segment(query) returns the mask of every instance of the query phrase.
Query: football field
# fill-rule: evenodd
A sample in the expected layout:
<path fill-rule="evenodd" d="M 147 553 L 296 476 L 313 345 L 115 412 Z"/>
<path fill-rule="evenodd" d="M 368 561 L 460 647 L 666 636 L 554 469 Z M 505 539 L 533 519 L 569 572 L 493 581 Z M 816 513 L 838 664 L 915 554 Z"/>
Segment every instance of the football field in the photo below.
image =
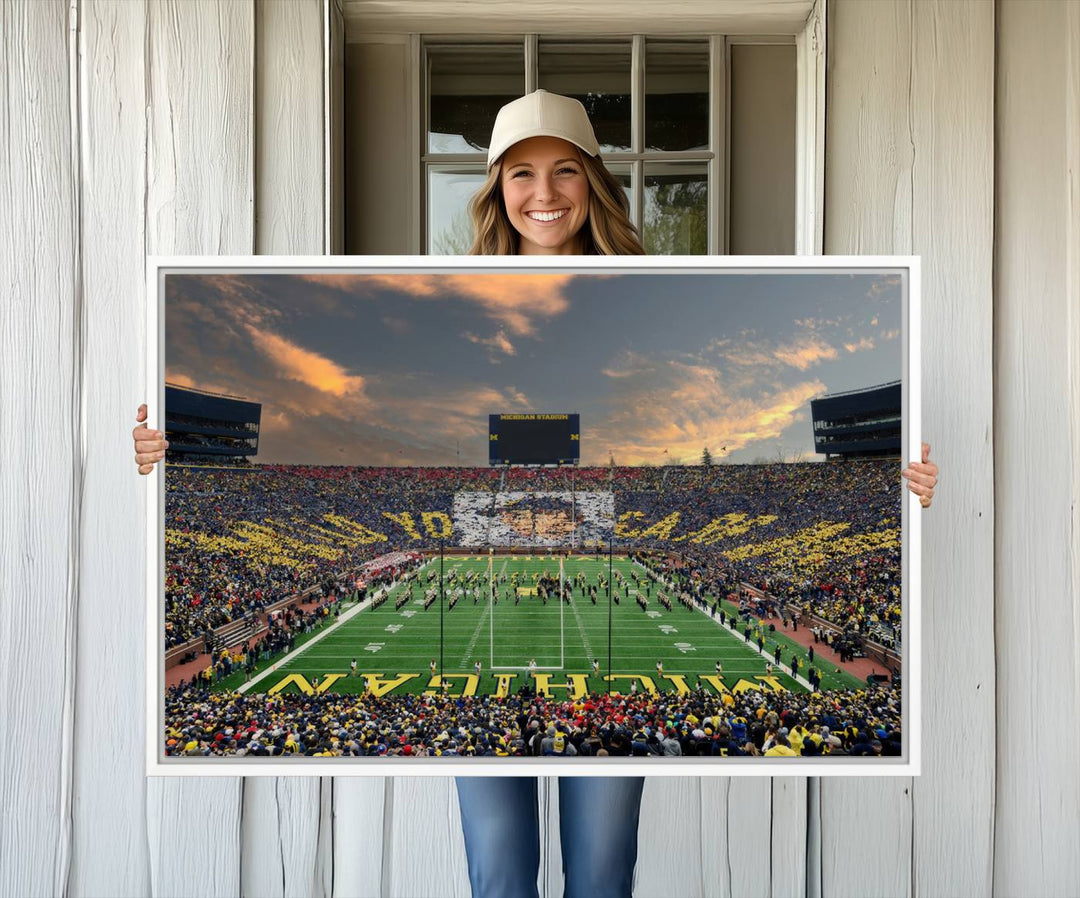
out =
<path fill-rule="evenodd" d="M 345 609 L 340 624 L 307 643 L 290 660 L 246 687 L 260 691 L 308 691 L 306 687 L 340 693 L 361 693 L 368 684 L 376 694 L 436 691 L 444 680 L 453 694 L 507 694 L 528 683 L 557 697 L 567 695 L 566 684 L 577 683 L 577 691 L 629 693 L 635 680 L 638 690 L 682 691 L 703 685 L 706 690 L 760 688 L 805 691 L 805 687 L 774 667 L 774 681 L 764 680 L 777 638 L 784 646 L 785 665 L 796 645 L 781 634 L 765 633 L 766 659 L 744 641 L 742 621 L 737 635 L 698 608 L 687 610 L 676 595 L 623 555 L 610 560 L 588 556 L 447 556 L 441 561 L 444 589 L 439 589 L 440 558 L 430 559 L 412 581 L 395 585 L 378 608 Z M 863 683 L 820 663 L 824 689 L 859 688 Z M 574 588 L 569 603 L 551 595 L 543 600 L 540 586 L 545 580 Z M 807 670 L 805 651 L 799 647 L 801 677 Z M 671 611 L 659 602 L 661 592 L 670 597 Z M 619 601 L 609 601 L 607 579 Z M 722 665 L 722 679 L 716 680 L 716 662 Z M 637 604 L 639 595 L 648 602 L 645 610 Z M 663 664 L 663 678 L 657 672 L 657 661 Z M 433 599 L 425 610 L 425 595 Z M 356 676 L 350 674 L 355 658 Z"/>

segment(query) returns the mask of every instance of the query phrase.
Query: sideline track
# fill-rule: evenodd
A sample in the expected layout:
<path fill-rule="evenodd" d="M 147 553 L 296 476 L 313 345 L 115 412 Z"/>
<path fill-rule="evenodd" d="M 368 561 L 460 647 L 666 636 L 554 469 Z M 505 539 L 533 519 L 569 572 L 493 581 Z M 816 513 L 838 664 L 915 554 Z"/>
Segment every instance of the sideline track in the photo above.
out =
<path fill-rule="evenodd" d="M 384 592 L 388 592 L 399 584 L 395 581 L 390 584 L 379 588 L 374 594 L 342 614 L 337 621 L 303 644 L 278 660 L 236 689 L 241 694 L 245 693 L 257 684 L 284 665 L 303 655 L 308 649 L 335 631 L 365 609 Z M 426 563 L 418 571 L 422 571 L 427 567 Z"/>

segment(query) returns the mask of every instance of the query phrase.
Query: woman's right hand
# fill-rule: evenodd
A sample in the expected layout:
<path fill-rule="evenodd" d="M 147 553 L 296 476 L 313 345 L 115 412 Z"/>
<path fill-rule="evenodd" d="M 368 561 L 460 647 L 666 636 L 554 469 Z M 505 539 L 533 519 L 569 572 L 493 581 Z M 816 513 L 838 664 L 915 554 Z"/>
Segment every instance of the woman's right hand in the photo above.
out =
<path fill-rule="evenodd" d="M 135 451 L 135 460 L 140 474 L 145 475 L 152 471 L 155 463 L 165 457 L 165 450 L 169 445 L 162 432 L 150 430 L 144 423 L 140 423 L 132 432 Z M 139 406 L 136 419 L 139 422 L 145 422 L 147 417 L 147 407 L 145 403 Z"/>

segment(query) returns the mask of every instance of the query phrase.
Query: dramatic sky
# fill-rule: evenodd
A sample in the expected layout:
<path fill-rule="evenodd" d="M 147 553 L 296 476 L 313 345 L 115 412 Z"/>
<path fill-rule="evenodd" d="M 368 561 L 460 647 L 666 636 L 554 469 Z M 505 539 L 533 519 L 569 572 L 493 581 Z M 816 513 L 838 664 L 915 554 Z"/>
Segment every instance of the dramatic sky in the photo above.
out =
<path fill-rule="evenodd" d="M 612 454 L 618 464 L 698 462 L 706 446 L 715 458 L 741 462 L 800 454 L 815 460 L 809 400 L 830 393 L 875 385 L 901 378 L 901 283 L 898 275 L 861 273 L 565 275 L 503 272 L 494 274 L 382 275 L 359 274 L 168 275 L 166 287 L 166 378 L 169 383 L 241 396 L 263 404 L 258 461 L 318 464 L 487 465 L 487 414 L 516 412 L 581 413 L 581 463 L 605 465 Z"/>

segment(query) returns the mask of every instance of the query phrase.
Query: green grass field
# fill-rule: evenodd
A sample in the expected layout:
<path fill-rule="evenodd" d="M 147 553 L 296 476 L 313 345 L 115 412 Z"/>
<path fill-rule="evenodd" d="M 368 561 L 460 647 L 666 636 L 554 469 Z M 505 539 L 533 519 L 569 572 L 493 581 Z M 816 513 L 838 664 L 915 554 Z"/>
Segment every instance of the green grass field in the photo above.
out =
<path fill-rule="evenodd" d="M 606 681 L 604 675 L 649 677 L 660 691 L 680 689 L 680 682 L 666 677 L 681 675 L 686 688 L 697 688 L 699 675 L 715 676 L 715 662 L 723 664 L 723 686 L 735 689 L 740 680 L 759 686 L 777 638 L 784 646 L 785 665 L 795 644 L 779 633 L 766 635 L 767 658 L 699 610 L 689 611 L 673 598 L 670 612 L 656 601 L 660 585 L 652 580 L 648 612 L 638 607 L 631 569 L 644 576 L 644 570 L 617 555 L 612 568 L 622 573 L 631 592 L 628 598 L 615 580 L 621 603 L 609 605 L 606 589 L 599 590 L 596 605 L 576 587 L 571 605 L 550 597 L 545 606 L 538 596 L 522 596 L 516 605 L 511 583 L 498 584 L 498 604 L 489 602 L 489 558 L 446 556 L 443 572 L 461 577 L 474 570 L 482 593 L 479 601 L 463 596 L 451 612 L 437 600 L 424 611 L 422 590 L 413 582 L 410 601 L 397 611 L 394 603 L 407 585 L 397 585 L 379 609 L 364 608 L 316 641 L 310 638 L 300 654 L 248 688 L 261 692 L 273 690 L 294 673 L 335 693 L 359 693 L 365 689 L 365 677 L 378 674 L 377 687 L 395 693 L 429 691 L 433 686 L 429 665 L 433 657 L 454 694 L 475 686 L 476 693 L 493 694 L 501 687 L 514 693 L 529 679 L 528 664 L 534 658 L 541 678 L 548 675 L 552 696 L 565 696 L 570 675 L 584 675 L 587 691 L 630 692 L 631 678 Z M 533 575 L 544 572 L 559 577 L 559 557 L 494 557 L 490 571 L 510 577 L 516 570 L 522 586 L 533 587 Z M 582 571 L 591 585 L 608 572 L 608 559 L 572 556 L 564 560 L 563 577 L 570 582 Z M 819 665 L 825 689 L 860 688 L 865 685 L 847 673 L 834 674 L 830 665 Z M 781 686 L 794 692 L 805 689 L 786 674 L 773 670 Z M 239 673 L 220 684 L 221 688 L 237 688 L 245 678 Z M 467 681 L 479 659 L 483 673 L 476 684 Z M 301 691 L 304 685 L 294 678 L 281 691 Z M 440 566 L 437 557 L 422 570 L 422 578 Z M 805 650 L 798 646 L 802 677 L 807 669 Z M 656 661 L 662 660 L 665 678 L 657 678 Z M 592 659 L 599 658 L 600 674 L 592 675 Z M 356 659 L 358 677 L 349 676 L 352 659 Z M 446 604 L 456 587 L 447 588 Z"/>

